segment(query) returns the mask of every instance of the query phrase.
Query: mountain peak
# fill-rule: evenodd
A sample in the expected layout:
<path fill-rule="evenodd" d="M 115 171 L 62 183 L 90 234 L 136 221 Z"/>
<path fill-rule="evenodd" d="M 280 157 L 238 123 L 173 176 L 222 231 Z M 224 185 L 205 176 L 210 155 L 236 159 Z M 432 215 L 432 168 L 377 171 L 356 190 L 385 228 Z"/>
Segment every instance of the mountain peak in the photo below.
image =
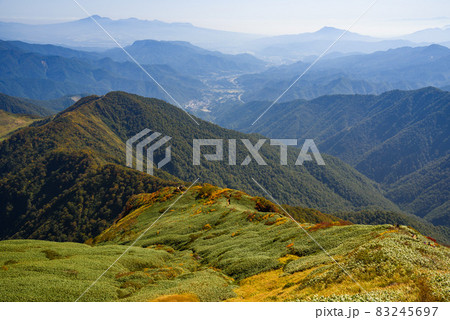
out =
<path fill-rule="evenodd" d="M 326 26 L 324 26 L 324 27 L 314 33 L 328 33 L 343 32 L 344 30 L 332 27 Z"/>
<path fill-rule="evenodd" d="M 84 21 L 93 19 L 97 21 L 112 21 L 111 19 L 107 17 L 103 17 L 98 15 L 92 15 L 88 17 L 80 20 L 78 21 Z"/>
<path fill-rule="evenodd" d="M 324 26 L 324 27 L 313 33 L 312 34 L 313 36 L 325 38 L 335 38 L 342 35 L 345 31 L 345 37 L 343 37 L 347 40 L 370 41 L 376 40 L 377 39 L 370 36 L 364 35 L 363 35 L 356 33 L 333 27 L 328 26 Z"/>

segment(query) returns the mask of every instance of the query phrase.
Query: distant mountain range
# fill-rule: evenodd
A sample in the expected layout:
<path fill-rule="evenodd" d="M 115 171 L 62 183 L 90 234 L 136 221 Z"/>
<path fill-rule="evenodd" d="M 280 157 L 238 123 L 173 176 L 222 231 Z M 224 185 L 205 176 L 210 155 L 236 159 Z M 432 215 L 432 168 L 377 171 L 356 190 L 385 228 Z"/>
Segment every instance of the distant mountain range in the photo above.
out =
<path fill-rule="evenodd" d="M 419 31 L 413 33 L 402 37 L 403 39 L 415 42 L 434 43 L 439 43 L 449 45 L 450 43 L 450 24 L 442 28 L 432 28 L 426 29 Z"/>
<path fill-rule="evenodd" d="M 130 45 L 137 40 L 145 40 L 149 39 L 171 41 L 186 41 L 212 50 L 237 49 L 246 42 L 263 36 L 223 31 L 200 28 L 188 23 L 168 23 L 156 20 L 141 20 L 133 18 L 118 20 L 113 20 L 105 17 L 93 16 L 116 40 L 124 46 Z M 0 39 L 9 40 L 19 40 L 27 42 L 61 45 L 71 47 L 98 48 L 112 48 L 117 46 L 89 17 L 80 20 L 62 23 L 45 25 L 30 25 L 18 23 L 10 23 L 0 22 Z"/>
<path fill-rule="evenodd" d="M 84 96 L 88 94 L 103 94 L 113 90 L 122 90 L 147 96 L 156 97 L 170 100 L 166 93 L 149 77 L 120 49 L 112 49 L 105 52 L 91 53 L 50 45 L 29 44 L 17 41 L 0 41 L 0 64 L 0 92 L 14 96 L 40 100 L 58 99 L 64 96 Z M 171 42 L 147 40 L 137 42 L 126 48 L 150 74 L 160 84 L 180 103 L 185 103 L 191 100 L 201 100 L 206 91 L 211 91 L 205 80 L 265 70 L 266 63 L 248 54 L 232 55 L 209 51 L 184 42 Z"/>
<path fill-rule="evenodd" d="M 248 54 L 230 55 L 203 49 L 184 42 L 174 42 L 146 40 L 137 42 L 126 48 L 177 101 L 186 104 L 200 116 L 205 116 L 211 119 L 210 114 L 204 114 L 198 110 L 212 111 L 225 105 L 260 100 L 273 100 L 283 91 L 310 65 L 306 61 L 267 69 L 266 63 Z M 50 45 L 31 44 L 17 41 L 0 41 L 1 61 L 0 76 L 0 92 L 13 96 L 39 100 L 59 99 L 66 96 L 85 96 L 89 94 L 104 94 L 112 90 L 120 90 L 157 98 L 171 100 L 123 51 L 117 48 L 101 52 L 86 52 Z M 337 55 L 327 57 L 320 61 L 293 87 L 283 97 L 281 101 L 288 101 L 301 98 L 309 99 L 328 94 L 376 94 L 395 89 L 411 90 L 426 86 L 447 87 L 450 82 L 450 49 L 436 44 L 425 47 L 406 47 L 373 53 L 343 56 Z M 43 103 L 52 110 L 54 102 Z M 66 99 L 65 108 L 71 102 Z"/>
<path fill-rule="evenodd" d="M 325 27 L 316 32 L 293 35 L 286 35 L 269 37 L 262 35 L 239 33 L 200 28 L 188 23 L 168 23 L 156 20 L 151 21 L 132 18 L 119 20 L 113 20 L 105 17 L 93 16 L 104 28 L 124 46 L 130 45 L 136 41 L 149 39 L 171 41 L 186 41 L 198 46 L 211 50 L 217 50 L 230 53 L 244 53 L 251 52 L 262 58 L 277 62 L 284 61 L 296 61 L 311 55 L 319 55 L 345 31 L 330 27 Z M 19 40 L 27 42 L 51 44 L 73 47 L 80 47 L 95 49 L 115 47 L 115 43 L 89 18 L 63 23 L 43 25 L 32 25 L 0 22 L 0 39 L 7 40 Z M 354 53 L 355 52 L 366 53 L 400 47 L 439 43 L 443 45 L 449 45 L 449 26 L 442 29 L 428 29 L 395 39 L 383 39 L 371 37 L 349 32 L 342 38 L 330 52 Z"/>
<path fill-rule="evenodd" d="M 387 196 L 407 211 L 425 218 L 436 224 L 449 225 L 450 218 L 448 208 L 450 199 L 449 186 L 448 158 L 450 147 L 450 93 L 433 88 L 426 88 L 414 91 L 391 91 L 378 96 L 368 95 L 343 95 L 325 96 L 309 101 L 300 100 L 275 105 L 252 127 L 253 121 L 269 106 L 270 102 L 255 102 L 242 106 L 236 106 L 226 112 L 218 113 L 217 123 L 227 127 L 246 132 L 257 132 L 273 138 L 284 138 L 315 139 L 322 151 L 336 156 L 349 163 L 361 172 L 383 185 L 388 192 Z"/>
<path fill-rule="evenodd" d="M 148 76 L 133 62 L 117 62 L 105 57 L 97 56 L 53 46 L 29 45 L 21 43 L 1 41 L 0 46 L 0 62 L 3 66 L 0 70 L 0 91 L 9 95 L 39 100 L 56 99 L 66 95 L 76 95 L 82 93 L 89 93 L 104 94 L 114 89 L 127 90 L 131 92 L 169 99 Z M 204 86 L 201 81 L 181 73 L 166 65 L 152 64 L 154 65 L 145 65 L 146 70 L 156 78 L 177 99 L 183 102 L 200 97 Z"/>
<path fill-rule="evenodd" d="M 209 51 L 193 45 L 187 42 L 177 41 L 168 41 L 140 40 L 125 48 L 139 63 L 147 65 L 168 65 L 178 71 L 187 75 L 199 76 L 203 76 L 230 74 L 239 74 L 261 71 L 265 68 L 266 63 L 248 54 L 229 55 L 218 52 Z M 115 48 L 102 53 L 103 56 L 108 57 L 116 61 L 131 61 L 127 54 L 120 48 Z"/>
<path fill-rule="evenodd" d="M 450 48 L 438 45 L 431 45 L 424 47 L 406 47 L 367 54 L 361 54 L 330 58 L 321 60 L 299 81 L 282 97 L 281 101 L 290 101 L 296 99 L 311 99 L 322 95 L 342 93 L 349 94 L 377 94 L 394 89 L 411 90 L 428 86 L 445 87 L 450 83 Z M 235 80 L 244 92 L 241 99 L 247 102 L 259 100 L 274 100 L 287 88 L 309 67 L 309 63 L 300 61 L 293 64 L 280 66 L 271 68 L 261 73 L 249 74 L 241 76 Z"/>
<path fill-rule="evenodd" d="M 315 32 L 290 35 L 284 35 L 264 38 L 255 40 L 251 42 L 251 49 L 257 56 L 272 61 L 296 61 L 307 58 L 309 56 L 316 56 L 324 52 L 337 38 L 342 37 L 329 51 L 329 53 L 338 52 L 342 54 L 369 53 L 407 46 L 417 46 L 418 44 L 414 42 L 400 39 L 385 40 L 368 36 L 361 35 L 353 32 L 348 32 L 341 36 L 346 30 L 329 27 L 325 27 Z"/>

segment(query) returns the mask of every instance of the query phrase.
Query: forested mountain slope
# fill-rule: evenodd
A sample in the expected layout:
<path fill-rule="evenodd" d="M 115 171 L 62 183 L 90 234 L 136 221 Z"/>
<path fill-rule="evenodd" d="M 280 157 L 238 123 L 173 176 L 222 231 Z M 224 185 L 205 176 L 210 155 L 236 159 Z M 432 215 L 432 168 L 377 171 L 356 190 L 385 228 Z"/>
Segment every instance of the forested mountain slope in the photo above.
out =
<path fill-rule="evenodd" d="M 302 166 L 293 166 L 299 150 L 290 149 L 289 159 L 290 166 L 280 166 L 279 161 L 279 147 L 264 144 L 260 153 L 268 165 L 259 167 L 254 160 L 247 166 L 229 166 L 227 162 L 208 162 L 203 160 L 200 166 L 192 166 L 192 139 L 222 138 L 227 139 L 250 139 L 254 143 L 260 137 L 231 131 L 200 120 L 198 127 L 183 111 L 160 100 L 145 98 L 121 92 L 113 92 L 101 97 L 93 96 L 84 98 L 71 107 L 55 116 L 18 131 L 0 144 L 1 237 L 28 237 L 61 240 L 84 240 L 116 218 L 128 197 L 133 194 L 152 191 L 179 179 L 190 182 L 197 178 L 201 181 L 239 189 L 257 194 L 263 193 L 252 178 L 269 190 L 280 202 L 320 209 L 325 211 L 362 209 L 370 207 L 397 210 L 396 206 L 384 197 L 374 183 L 338 159 L 324 155 L 326 166 L 319 166 L 314 162 L 307 162 Z M 146 127 L 172 137 L 172 162 L 160 170 L 156 170 L 155 175 L 163 180 L 125 168 L 125 141 Z M 239 164 L 248 154 L 243 145 L 237 145 L 237 160 Z M 156 155 L 156 162 L 164 156 L 164 147 Z M 51 223 L 57 218 L 58 223 Z"/>
<path fill-rule="evenodd" d="M 412 91 L 391 91 L 377 96 L 369 95 L 340 95 L 324 96 L 310 101 L 300 100 L 275 105 L 252 126 L 252 122 L 269 106 L 270 102 L 255 102 L 242 106 L 237 106 L 220 115 L 219 123 L 244 132 L 257 132 L 273 138 L 309 138 L 315 140 L 321 151 L 334 155 L 345 161 L 370 178 L 382 184 L 389 192 L 388 196 L 406 210 L 440 224 L 448 225 L 450 220 L 446 202 L 449 200 L 446 187 L 448 178 L 448 156 L 450 149 L 450 92 L 430 87 Z M 240 114 L 239 119 L 233 118 L 233 114 Z M 426 171 L 418 171 L 430 166 Z"/>
<path fill-rule="evenodd" d="M 24 100 L 19 98 L 13 97 L 0 93 L 0 109 L 7 112 L 17 114 L 24 114 L 36 116 L 48 116 L 52 114 L 52 111 L 46 108 Z"/>

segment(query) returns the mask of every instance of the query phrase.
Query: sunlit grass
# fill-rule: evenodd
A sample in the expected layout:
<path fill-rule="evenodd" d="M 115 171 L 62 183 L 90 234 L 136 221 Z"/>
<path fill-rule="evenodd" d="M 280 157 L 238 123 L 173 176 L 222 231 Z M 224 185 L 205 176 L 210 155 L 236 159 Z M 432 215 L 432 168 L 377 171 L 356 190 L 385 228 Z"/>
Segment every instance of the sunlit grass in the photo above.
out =
<path fill-rule="evenodd" d="M 245 301 L 449 301 L 449 249 L 435 244 L 412 229 L 405 226 L 396 227 L 389 225 L 369 226 L 325 222 L 317 225 L 319 215 L 311 218 L 315 223 L 302 222 L 303 230 L 269 203 L 233 190 L 199 186 L 192 189 L 170 209 L 169 205 L 182 194 L 177 188 L 166 188 L 154 193 L 135 196 L 128 203 L 124 217 L 96 238 L 88 242 L 95 246 L 73 243 L 59 243 L 31 240 L 0 241 L 0 296 L 2 301 L 73 301 L 143 232 L 159 217 L 165 213 L 123 258 L 117 262 L 81 300 L 88 301 L 220 301 L 224 300 Z M 306 235 L 304 229 L 328 252 L 323 252 L 316 242 Z M 353 280 L 330 257 L 335 260 L 352 276 Z"/>

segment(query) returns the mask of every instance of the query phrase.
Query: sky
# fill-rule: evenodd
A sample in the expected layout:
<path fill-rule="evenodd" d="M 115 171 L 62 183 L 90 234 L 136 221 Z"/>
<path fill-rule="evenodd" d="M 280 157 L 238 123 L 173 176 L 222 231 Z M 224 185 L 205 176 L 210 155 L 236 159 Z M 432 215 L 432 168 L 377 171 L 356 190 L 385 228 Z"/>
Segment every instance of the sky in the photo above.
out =
<path fill-rule="evenodd" d="M 197 26 L 221 30 L 234 31 L 269 35 L 292 34 L 315 31 L 325 26 L 329 26 L 344 29 L 350 26 L 354 20 L 364 12 L 374 0 L 76 0 L 90 13 L 114 19 L 123 19 L 132 17 L 149 20 L 159 20 L 167 22 L 188 22 Z M 376 0 L 375 4 L 352 28 L 353 32 L 381 37 L 392 37 L 428 28 L 450 25 L 450 0 Z M 55 23 L 86 18 L 86 13 L 81 10 L 73 0 L 0 0 L 0 21 L 29 23 L 34 24 Z"/>

